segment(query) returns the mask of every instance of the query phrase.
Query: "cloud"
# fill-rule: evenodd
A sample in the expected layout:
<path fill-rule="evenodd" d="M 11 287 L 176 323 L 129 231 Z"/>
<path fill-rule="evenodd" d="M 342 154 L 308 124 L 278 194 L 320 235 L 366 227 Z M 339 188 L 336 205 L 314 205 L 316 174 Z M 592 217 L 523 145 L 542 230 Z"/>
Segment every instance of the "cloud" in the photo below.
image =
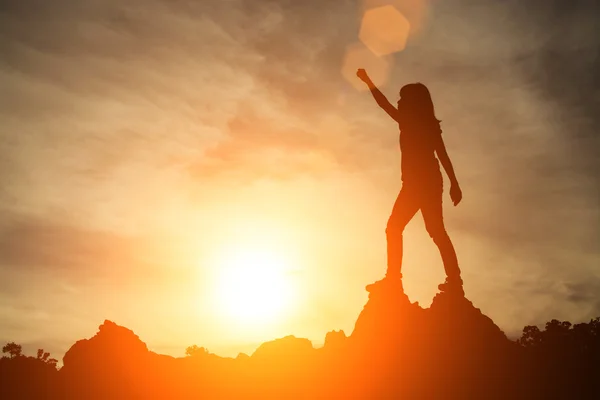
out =
<path fill-rule="evenodd" d="M 78 151 L 87 155 L 84 168 L 109 173 L 116 163 L 127 162 L 131 155 L 115 156 L 114 143 L 138 154 L 147 149 L 155 159 L 176 160 L 177 165 L 192 164 L 196 174 L 204 150 L 217 146 L 223 150 L 212 150 L 213 155 L 233 147 L 246 149 L 242 155 L 256 161 L 267 147 L 290 152 L 290 141 L 308 143 L 302 136 L 328 135 L 317 131 L 318 122 L 335 109 L 340 85 L 345 84 L 339 73 L 341 57 L 345 47 L 339 40 L 354 27 L 344 22 L 344 29 L 329 15 L 349 13 L 353 8 L 349 3 L 315 2 L 301 8 L 289 3 L 232 1 L 225 3 L 205 2 L 200 5 L 175 5 L 159 1 L 126 4 L 91 2 L 77 4 L 63 0 L 48 10 L 43 4 L 27 13 L 19 5 L 10 3 L 3 17 L 6 34 L 1 46 L 8 55 L 0 69 L 0 79 L 7 83 L 10 101 L 2 104 L 1 118 L 10 122 L 3 130 L 4 137 L 27 134 L 38 139 L 30 147 L 52 146 L 64 155 L 68 143 L 77 143 Z M 314 158 L 316 153 L 327 153 L 334 159 L 352 161 L 335 148 L 324 148 L 321 142 L 313 140 L 310 149 L 294 149 L 295 153 L 306 151 L 307 160 L 287 169 L 300 173 Z M 219 163 L 218 170 L 249 171 L 238 152 L 232 150 L 227 163 Z M 251 118 L 264 120 L 255 129 L 237 130 L 235 125 L 246 118 L 247 104 L 252 104 Z M 101 157 L 112 165 L 99 164 L 99 158 L 105 143 L 112 154 Z M 271 133 L 268 138 L 259 135 L 266 122 Z M 286 134 L 291 127 L 299 135 Z M 285 138 L 267 143 L 266 139 Z M 347 131 L 351 138 L 357 131 Z"/>
<path fill-rule="evenodd" d="M 0 232 L 0 251 L 3 265 L 23 271 L 49 271 L 61 275 L 66 273 L 87 276 L 101 275 L 118 266 L 125 266 L 132 268 L 140 263 L 136 254 L 141 246 L 135 239 L 107 232 L 91 231 L 66 224 L 58 224 L 47 221 L 30 218 L 12 218 L 11 222 L 5 223 Z"/>

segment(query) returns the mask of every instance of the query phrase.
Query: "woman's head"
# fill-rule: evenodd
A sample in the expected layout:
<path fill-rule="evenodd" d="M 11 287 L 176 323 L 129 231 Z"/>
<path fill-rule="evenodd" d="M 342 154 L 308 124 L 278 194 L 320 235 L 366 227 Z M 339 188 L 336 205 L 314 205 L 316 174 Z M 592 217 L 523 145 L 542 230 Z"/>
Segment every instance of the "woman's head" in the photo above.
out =
<path fill-rule="evenodd" d="M 431 97 L 430 93 L 426 86 L 421 83 L 411 83 L 402 87 L 400 91 L 400 98 L 398 102 L 398 106 L 401 122 L 409 123 L 414 122 L 434 122 L 438 123 L 440 122 L 435 116 L 434 106 Z"/>

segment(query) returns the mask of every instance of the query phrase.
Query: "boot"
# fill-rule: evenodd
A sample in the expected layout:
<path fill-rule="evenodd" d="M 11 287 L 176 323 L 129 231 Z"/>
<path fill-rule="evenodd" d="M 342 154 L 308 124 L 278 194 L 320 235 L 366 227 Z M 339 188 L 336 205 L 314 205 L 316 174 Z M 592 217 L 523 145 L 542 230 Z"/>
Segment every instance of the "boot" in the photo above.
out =
<path fill-rule="evenodd" d="M 366 286 L 366 290 L 370 292 L 380 289 L 391 289 L 392 287 L 396 290 L 400 291 L 404 293 L 402 281 L 402 274 L 387 274 L 384 278 L 380 280 Z"/>
<path fill-rule="evenodd" d="M 456 294 L 464 297 L 463 281 L 460 277 L 456 278 L 449 278 L 447 277 L 444 283 L 440 284 L 437 288 L 442 292 L 452 294 Z"/>

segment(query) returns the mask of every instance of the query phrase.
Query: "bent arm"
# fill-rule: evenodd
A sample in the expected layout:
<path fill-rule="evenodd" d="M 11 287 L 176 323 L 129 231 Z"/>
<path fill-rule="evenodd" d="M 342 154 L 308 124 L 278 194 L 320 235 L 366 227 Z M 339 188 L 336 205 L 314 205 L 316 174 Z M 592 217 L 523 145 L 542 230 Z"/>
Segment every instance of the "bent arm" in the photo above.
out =
<path fill-rule="evenodd" d="M 436 152 L 440 162 L 447 174 L 452 185 L 458 186 L 458 181 L 455 174 L 451 161 L 448 155 L 446 150 L 445 145 L 441 136 L 439 137 L 436 144 Z"/>
<path fill-rule="evenodd" d="M 398 109 L 391 104 L 384 95 L 369 78 L 366 82 L 375 100 L 380 107 L 392 118 L 398 122 L 399 120 L 399 116 Z"/>

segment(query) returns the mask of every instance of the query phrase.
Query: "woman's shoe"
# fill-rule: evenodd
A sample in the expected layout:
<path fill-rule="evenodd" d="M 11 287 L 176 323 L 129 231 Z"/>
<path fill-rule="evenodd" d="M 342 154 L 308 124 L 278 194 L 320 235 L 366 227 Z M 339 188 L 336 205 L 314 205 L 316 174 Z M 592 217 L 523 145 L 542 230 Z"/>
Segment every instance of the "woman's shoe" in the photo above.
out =
<path fill-rule="evenodd" d="M 395 275 L 393 276 L 387 275 L 382 279 L 366 286 L 366 290 L 370 292 L 380 289 L 391 289 L 398 290 L 403 292 L 402 277 L 401 275 Z"/>
<path fill-rule="evenodd" d="M 446 281 L 438 286 L 438 288 L 441 292 L 457 294 L 464 297 L 463 282 L 461 278 L 455 279 L 450 279 L 446 278 Z"/>

